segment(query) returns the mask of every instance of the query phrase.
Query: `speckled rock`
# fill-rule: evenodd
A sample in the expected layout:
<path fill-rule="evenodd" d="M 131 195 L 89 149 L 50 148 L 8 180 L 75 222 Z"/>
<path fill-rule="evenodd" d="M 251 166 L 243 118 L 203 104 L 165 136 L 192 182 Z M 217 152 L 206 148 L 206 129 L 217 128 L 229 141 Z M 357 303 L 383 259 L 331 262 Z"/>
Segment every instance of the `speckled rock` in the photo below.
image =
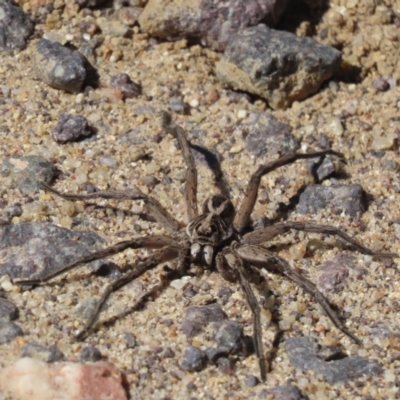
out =
<path fill-rule="evenodd" d="M 323 81 L 331 77 L 340 68 L 341 56 L 339 51 L 329 46 L 323 45 L 310 38 L 300 38 L 291 33 L 273 30 L 263 25 L 259 25 L 241 31 L 230 40 L 226 49 L 222 60 L 217 64 L 216 71 L 219 78 L 222 82 L 236 89 L 243 90 L 258 95 L 267 100 L 270 107 L 274 109 L 280 109 L 288 107 L 295 101 L 301 100 L 315 93 L 319 88 Z"/>
<path fill-rule="evenodd" d="M 13 180 L 22 191 L 27 192 L 37 191 L 41 189 L 40 182 L 50 183 L 53 178 L 55 169 L 53 164 L 42 157 L 33 155 L 27 156 L 13 155 L 13 156 L 6 158 L 3 162 L 1 169 L 1 175 L 11 177 Z"/>
<path fill-rule="evenodd" d="M 85 117 L 78 115 L 74 115 L 65 113 L 61 113 L 58 120 L 57 125 L 53 128 L 52 133 L 52 137 L 56 142 L 61 143 L 65 143 L 89 136 L 93 133 L 92 129 L 90 128 L 87 120 Z"/>
<path fill-rule="evenodd" d="M 301 214 L 313 214 L 323 209 L 329 209 L 332 213 L 339 214 L 343 212 L 353 217 L 362 214 L 366 209 L 363 188 L 358 184 L 352 184 L 348 185 L 334 185 L 330 186 L 316 185 L 309 185 L 300 196 L 299 203 L 295 211 Z"/>
<path fill-rule="evenodd" d="M 140 25 L 143 30 L 151 35 L 165 38 L 170 36 L 193 37 L 200 39 L 205 44 L 216 50 L 224 50 L 228 41 L 233 34 L 246 27 L 255 25 L 262 20 L 274 27 L 287 6 L 287 0 L 248 0 L 244 2 L 240 0 L 230 0 L 226 1 L 216 0 L 193 0 L 186 2 L 175 0 L 150 0 L 139 18 Z"/>
<path fill-rule="evenodd" d="M 249 115 L 249 117 L 242 123 L 241 128 L 244 133 L 247 151 L 253 154 L 257 157 L 269 157 L 276 154 L 283 154 L 299 149 L 299 143 L 292 133 L 292 129 L 289 125 L 281 122 L 270 113 L 254 112 Z"/>
<path fill-rule="evenodd" d="M 65 358 L 64 354 L 54 345 L 49 347 L 33 342 L 30 342 L 21 349 L 21 357 L 29 357 L 44 361 L 44 362 L 49 363 L 60 361 L 64 360 Z"/>
<path fill-rule="evenodd" d="M 21 49 L 25 47 L 28 37 L 33 33 L 34 25 L 30 19 L 13 0 L 0 0 L 0 50 L 8 50 Z"/>
<path fill-rule="evenodd" d="M 35 73 L 37 78 L 52 87 L 70 92 L 79 92 L 86 77 L 85 59 L 79 52 L 71 50 L 57 42 L 52 42 L 42 38 L 37 44 L 34 60 Z"/>
<path fill-rule="evenodd" d="M 64 399 L 75 400 L 107 400 L 111 398 L 115 400 L 127 400 L 127 396 L 124 388 L 122 375 L 113 364 L 106 362 L 101 362 L 83 365 L 69 362 L 54 364 L 48 364 L 43 361 L 30 358 L 21 358 L 14 364 L 0 371 L 0 397 L 22 400 L 53 400 L 59 397 L 61 392 Z"/>
<path fill-rule="evenodd" d="M 291 338 L 286 341 L 286 350 L 289 356 L 291 364 L 296 368 L 299 368 L 304 371 L 312 371 L 323 376 L 326 381 L 332 384 L 362 377 L 374 375 L 382 373 L 382 365 L 376 360 L 371 360 L 358 356 L 347 357 L 337 360 L 333 360 L 328 362 L 318 356 L 318 345 L 312 338 L 306 337 L 301 338 Z"/>
<path fill-rule="evenodd" d="M 339 167 L 337 164 L 338 159 L 334 156 L 328 156 L 330 155 L 319 158 L 317 161 L 313 160 L 309 160 L 308 165 L 310 173 L 315 177 L 316 182 L 321 182 L 326 179 L 338 172 Z"/>
<path fill-rule="evenodd" d="M 0 275 L 8 274 L 12 278 L 19 278 L 38 277 L 51 271 L 67 264 L 95 250 L 97 245 L 103 241 L 97 234 L 89 232 L 78 231 L 73 231 L 53 225 L 49 223 L 22 223 L 3 227 L 0 232 Z M 99 266 L 102 261 L 96 261 L 94 265 Z"/>

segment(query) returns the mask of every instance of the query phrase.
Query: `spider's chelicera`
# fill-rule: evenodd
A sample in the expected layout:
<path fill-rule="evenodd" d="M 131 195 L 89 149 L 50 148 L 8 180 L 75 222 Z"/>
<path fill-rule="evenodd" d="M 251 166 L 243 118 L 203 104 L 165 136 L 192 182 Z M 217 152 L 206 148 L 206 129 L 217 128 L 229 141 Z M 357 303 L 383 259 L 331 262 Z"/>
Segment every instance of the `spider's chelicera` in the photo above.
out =
<path fill-rule="evenodd" d="M 187 168 L 186 173 L 185 198 L 188 223 L 185 229 L 181 228 L 177 220 L 154 198 L 143 193 L 138 189 L 127 191 L 103 191 L 87 194 L 71 194 L 61 193 L 43 183 L 45 189 L 68 200 L 83 200 L 96 198 L 142 200 L 150 209 L 155 219 L 167 229 L 171 235 L 156 235 L 136 238 L 120 242 L 110 247 L 85 256 L 70 264 L 37 279 L 21 280 L 15 283 L 27 285 L 40 284 L 83 263 L 103 258 L 120 252 L 128 248 L 148 248 L 157 249 L 146 260 L 136 264 L 134 268 L 107 286 L 86 325 L 78 335 L 78 339 L 83 339 L 91 330 L 105 301 L 111 293 L 140 276 L 146 271 L 162 263 L 176 259 L 176 269 L 183 276 L 193 264 L 208 268 L 215 267 L 225 280 L 240 283 L 253 314 L 253 336 L 255 350 L 259 361 L 261 379 L 265 382 L 267 370 L 262 343 L 262 334 L 260 316 L 260 307 L 248 279 L 249 273 L 263 268 L 280 273 L 290 279 L 316 299 L 336 327 L 359 344 L 360 342 L 344 325 L 323 295 L 312 282 L 290 267 L 289 263 L 265 247 L 276 236 L 292 230 L 336 235 L 362 253 L 377 257 L 398 257 L 395 253 L 376 253 L 359 243 L 342 231 L 335 227 L 304 222 L 288 221 L 280 222 L 262 229 L 251 231 L 250 217 L 256 201 L 259 186 L 262 176 L 280 167 L 302 159 L 307 159 L 331 155 L 342 158 L 342 154 L 331 150 L 303 153 L 291 152 L 258 168 L 252 175 L 244 193 L 244 198 L 237 212 L 229 198 L 221 194 L 215 195 L 206 200 L 199 215 L 197 201 L 197 173 L 194 160 L 185 131 L 179 126 L 173 123 L 169 114 L 163 112 L 163 128 L 178 140 Z"/>

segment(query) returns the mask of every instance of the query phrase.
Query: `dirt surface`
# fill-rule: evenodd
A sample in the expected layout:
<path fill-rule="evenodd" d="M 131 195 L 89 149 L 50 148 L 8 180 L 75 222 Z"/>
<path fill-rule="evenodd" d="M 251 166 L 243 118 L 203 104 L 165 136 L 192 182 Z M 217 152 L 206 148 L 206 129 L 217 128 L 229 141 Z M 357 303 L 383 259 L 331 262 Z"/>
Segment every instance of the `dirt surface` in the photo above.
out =
<path fill-rule="evenodd" d="M 354 252 L 355 264 L 341 291 L 327 295 L 343 314 L 347 325 L 362 341 L 362 346 L 356 345 L 333 326 L 317 304 L 293 284 L 278 276 L 267 273 L 268 300 L 273 303 L 273 322 L 263 335 L 265 349 L 270 353 L 277 331 L 285 329 L 273 355 L 266 383 L 251 387 L 245 382 L 250 375 L 260 376 L 255 355 L 237 360 L 233 375 L 225 374 L 214 365 L 194 373 L 182 371 L 179 365 L 185 346 L 206 346 L 208 338 L 200 335 L 189 342 L 180 329 L 185 307 L 215 300 L 220 287 L 229 287 L 233 293 L 223 307 L 229 318 L 244 323 L 247 335 L 252 331 L 251 315 L 239 286 L 225 281 L 215 272 L 177 281 L 153 297 L 138 311 L 130 313 L 109 326 L 101 327 L 83 343 L 70 344 L 70 339 L 82 326 L 82 306 L 88 298 L 98 296 L 109 278 L 77 279 L 83 270 L 71 273 L 66 284 L 45 286 L 29 291 L 7 285 L 6 297 L 18 306 L 20 315 L 17 321 L 26 335 L 0 348 L 1 366 L 9 365 L 19 358 L 21 346 L 31 341 L 58 346 L 70 361 L 77 361 L 82 346 L 95 345 L 106 358 L 126 373 L 132 399 L 223 399 L 264 398 L 263 390 L 288 383 L 295 385 L 310 399 L 399 399 L 400 349 L 398 311 L 400 296 L 397 261 L 388 263 Z M 0 161 L 11 155 L 39 155 L 54 162 L 61 172 L 53 186 L 62 191 L 76 192 L 84 190 L 89 183 L 97 188 L 121 190 L 135 186 L 157 198 L 184 225 L 186 216 L 182 192 L 184 185 L 184 163 L 174 139 L 162 132 L 157 112 L 167 108 L 171 98 L 178 92 L 191 107 L 189 115 L 174 115 L 174 119 L 186 129 L 192 142 L 216 151 L 222 156 L 222 167 L 229 183 L 234 204 L 238 204 L 249 177 L 261 161 L 248 153 L 239 124 L 253 111 L 270 111 L 264 101 L 233 93 L 220 85 L 213 72 L 220 54 L 182 40 L 173 43 L 156 41 L 134 27 L 132 39 L 104 34 L 104 41 L 96 50 L 97 68 L 101 82 L 100 88 L 86 93 L 70 94 L 50 88 L 35 79 L 32 63 L 35 41 L 30 42 L 27 49 L 12 56 L 5 52 L 0 54 L 1 93 L 0 114 Z M 317 150 L 321 139 L 346 155 L 345 178 L 326 180 L 325 185 L 360 183 L 367 194 L 368 210 L 358 218 L 333 214 L 327 209 L 310 216 L 291 214 L 289 218 L 339 226 L 374 250 L 400 253 L 400 182 L 399 175 L 400 103 L 399 80 L 400 2 L 387 0 L 374 7 L 374 1 L 334 0 L 324 12 L 303 15 L 295 10 L 288 13 L 278 28 L 290 29 L 300 35 L 306 34 L 342 50 L 344 61 L 341 75 L 326 83 L 316 95 L 283 111 L 273 111 L 275 117 L 291 125 L 303 151 Z M 138 218 L 142 203 L 109 202 L 122 210 L 97 209 L 66 201 L 44 192 L 24 194 L 7 177 L 0 177 L 0 196 L 10 205 L 20 202 L 24 213 L 11 222 L 49 221 L 67 228 L 93 230 L 103 236 L 109 244 L 137 235 L 161 233 L 163 228 Z M 326 345 L 342 344 L 344 353 L 379 360 L 383 367 L 382 375 L 329 385 L 319 375 L 292 367 L 285 349 L 285 338 L 313 336 Z M 316 282 L 318 278 L 318 265 L 333 259 L 336 254 L 349 251 L 334 239 L 324 238 L 323 243 L 316 241 L 317 235 L 297 233 L 281 238 L 280 254 Z M 260 192 L 266 201 L 256 203 L 255 218 L 278 216 L 279 203 L 287 204 L 300 188 L 313 182 L 304 161 L 270 174 L 263 179 Z M 53 141 L 50 133 L 62 111 L 84 115 L 98 132 L 89 139 L 61 145 Z M 126 313 L 141 293 L 158 282 L 161 269 L 157 268 L 113 295 L 100 320 Z M 40 29 L 72 36 L 80 34 L 79 23 L 85 19 L 85 13 L 57 7 Z M 118 92 L 109 86 L 110 77 L 122 71 L 142 86 L 142 96 L 122 101 Z M 199 163 L 199 203 L 215 191 L 209 167 Z M 145 251 L 127 251 L 112 258 L 123 267 L 147 256 Z M 184 297 L 183 288 L 188 281 L 198 290 L 194 297 Z M 129 332 L 137 338 L 133 348 L 125 338 Z M 126 133 L 136 131 L 133 141 L 126 140 Z M 25 2 L 25 10 L 34 6 Z M 284 186 L 281 177 L 290 181 Z M 265 323 L 270 313 L 265 310 Z"/>

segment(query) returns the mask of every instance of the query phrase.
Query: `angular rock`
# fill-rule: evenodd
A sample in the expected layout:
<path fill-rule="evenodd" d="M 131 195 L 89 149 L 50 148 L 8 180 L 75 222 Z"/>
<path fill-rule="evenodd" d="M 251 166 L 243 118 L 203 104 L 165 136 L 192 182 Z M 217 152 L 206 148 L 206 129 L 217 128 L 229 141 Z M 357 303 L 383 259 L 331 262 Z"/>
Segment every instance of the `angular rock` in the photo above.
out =
<path fill-rule="evenodd" d="M 64 113 L 61 113 L 58 120 L 57 125 L 53 128 L 52 132 L 52 136 L 53 140 L 59 143 L 65 143 L 89 136 L 94 132 L 89 126 L 87 119 L 83 116 Z"/>
<path fill-rule="evenodd" d="M 322 375 L 328 383 L 333 384 L 358 378 L 372 376 L 381 374 L 383 371 L 381 364 L 376 360 L 371 360 L 358 356 L 354 356 L 343 358 L 338 360 L 326 361 L 317 356 L 319 347 L 315 341 L 309 337 L 291 338 L 286 341 L 286 350 L 289 356 L 291 364 L 296 368 L 306 371 L 312 371 L 316 374 Z"/>
<path fill-rule="evenodd" d="M 27 156 L 14 155 L 5 159 L 1 167 L 1 176 L 10 176 L 12 179 L 21 190 L 25 192 L 38 191 L 41 189 L 40 182 L 50 183 L 54 176 L 55 168 L 53 164 L 42 157 L 33 155 Z"/>
<path fill-rule="evenodd" d="M 239 322 L 233 321 L 228 320 L 218 324 L 217 329 L 215 335 L 215 339 L 219 347 L 227 350 L 229 353 L 234 354 L 246 352 L 245 350 L 247 345 L 245 339 L 243 331 L 243 327 Z"/>
<path fill-rule="evenodd" d="M 54 364 L 48 364 L 43 361 L 30 358 L 21 358 L 14 364 L 0 370 L 0 398 L 6 398 L 24 400 L 52 400 L 62 398 L 70 400 L 128 400 L 127 395 L 123 386 L 124 380 L 120 371 L 111 363 L 102 361 L 92 364 L 80 364 L 69 362 Z"/>
<path fill-rule="evenodd" d="M 186 2 L 179 0 L 150 0 L 139 18 L 139 22 L 143 31 L 151 35 L 165 38 L 171 36 L 198 38 L 204 44 L 216 50 L 223 51 L 232 35 L 244 28 L 255 25 L 262 20 L 274 27 L 287 6 L 287 0 L 196 0 Z"/>
<path fill-rule="evenodd" d="M 329 46 L 323 45 L 311 38 L 305 37 L 301 38 L 289 32 L 277 31 L 260 24 L 260 25 L 242 30 L 229 41 L 222 60 L 217 65 L 216 69 L 217 75 L 222 82 L 234 88 L 255 94 L 267 100 L 270 107 L 274 109 L 282 109 L 288 107 L 295 101 L 301 100 L 316 92 L 324 80 L 329 78 L 339 69 L 341 61 L 341 52 Z"/>
<path fill-rule="evenodd" d="M 300 196 L 299 203 L 296 208 L 296 212 L 303 214 L 314 214 L 323 209 L 328 209 L 335 214 L 339 214 L 344 213 L 354 217 L 362 214 L 366 208 L 363 189 L 360 184 L 323 186 L 324 185 L 309 185 Z"/>
<path fill-rule="evenodd" d="M 37 44 L 34 60 L 34 67 L 37 78 L 52 87 L 74 93 L 79 92 L 86 77 L 86 64 L 87 62 L 79 52 L 71 50 L 57 42 L 52 42 L 42 38 Z"/>
<path fill-rule="evenodd" d="M 0 276 L 7 274 L 12 278 L 28 278 L 39 277 L 68 264 L 98 249 L 98 244 L 105 242 L 102 238 L 93 232 L 73 231 L 53 225 L 49 223 L 21 223 L 3 227 L 0 231 Z M 101 265 L 104 261 L 98 260 L 87 265 L 97 266 Z"/>
<path fill-rule="evenodd" d="M 28 37 L 33 33 L 34 25 L 30 19 L 13 0 L 0 0 L 0 50 L 8 50 L 21 49 L 25 47 Z"/>
<path fill-rule="evenodd" d="M 242 123 L 241 128 L 246 136 L 246 150 L 258 157 L 269 157 L 278 154 L 284 154 L 298 149 L 300 145 L 298 141 L 292 133 L 292 129 L 289 125 L 282 122 L 275 118 L 271 113 L 259 112 L 252 112 L 246 120 Z"/>

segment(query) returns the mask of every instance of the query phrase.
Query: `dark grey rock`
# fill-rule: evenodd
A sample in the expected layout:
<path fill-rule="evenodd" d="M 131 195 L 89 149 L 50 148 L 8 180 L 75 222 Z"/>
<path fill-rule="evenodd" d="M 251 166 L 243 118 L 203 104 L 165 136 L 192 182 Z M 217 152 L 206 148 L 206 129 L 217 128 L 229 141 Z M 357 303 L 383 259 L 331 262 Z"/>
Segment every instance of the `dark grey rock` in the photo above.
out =
<path fill-rule="evenodd" d="M 262 390 L 259 395 L 259 399 L 264 399 L 272 397 L 273 400 L 305 400 L 308 398 L 302 394 L 300 390 L 296 386 L 290 385 L 280 385 L 282 386 L 277 386 L 273 388 L 269 389 Z"/>
<path fill-rule="evenodd" d="M 221 348 L 207 348 L 205 351 L 205 353 L 208 359 L 211 363 L 216 363 L 219 358 L 228 356 L 228 352 L 227 349 Z"/>
<path fill-rule="evenodd" d="M 309 185 L 300 196 L 298 205 L 296 208 L 296 212 L 303 214 L 315 214 L 320 210 L 328 208 L 333 214 L 340 214 L 343 212 L 353 217 L 361 215 L 366 209 L 364 194 L 362 187 L 358 184 L 344 185 L 338 185 L 326 186 L 313 184 L 315 185 Z"/>
<path fill-rule="evenodd" d="M 327 382 L 331 384 L 350 380 L 358 378 L 378 375 L 383 372 L 381 364 L 376 360 L 371 360 L 358 356 L 354 356 L 343 358 L 338 360 L 326 361 L 318 356 L 319 347 L 313 339 L 308 337 L 301 338 L 291 338 L 286 341 L 286 350 L 289 356 L 291 364 L 296 368 L 306 371 L 312 371 L 316 374 L 322 375 Z"/>
<path fill-rule="evenodd" d="M 349 270 L 354 268 L 355 266 L 354 262 L 355 260 L 354 256 L 347 254 L 342 253 L 335 256 L 332 260 L 324 262 L 323 264 L 318 267 L 320 273 L 318 279 L 317 286 L 320 291 L 325 292 L 332 292 L 336 293 L 341 291 L 343 288 L 343 281 L 347 278 L 349 274 Z"/>
<path fill-rule="evenodd" d="M 46 39 L 42 39 L 37 43 L 34 61 L 35 72 L 38 79 L 55 88 L 74 93 L 79 92 L 86 77 L 86 64 L 87 62 L 79 52 L 71 50 L 57 42 L 52 42 Z"/>
<path fill-rule="evenodd" d="M 102 357 L 102 355 L 99 349 L 93 346 L 87 346 L 82 349 L 79 356 L 79 360 L 82 362 L 94 362 L 99 361 Z"/>
<path fill-rule="evenodd" d="M 13 0 L 0 0 L 0 50 L 10 50 L 25 48 L 28 37 L 33 33 L 34 27 L 33 23 L 29 18 Z"/>
<path fill-rule="evenodd" d="M 328 178 L 338 172 L 338 169 L 335 161 L 337 161 L 337 157 L 328 155 L 316 160 L 309 160 L 308 165 L 309 170 L 311 174 L 315 177 L 318 182 L 320 182 Z"/>
<path fill-rule="evenodd" d="M 219 347 L 226 349 L 229 353 L 234 354 L 246 352 L 245 350 L 247 347 L 243 331 L 243 327 L 239 322 L 233 321 L 228 320 L 221 323 L 216 324 L 216 330 L 214 338 L 216 341 Z"/>
<path fill-rule="evenodd" d="M 110 83 L 113 88 L 119 90 L 122 94 L 124 98 L 131 98 L 139 96 L 141 93 L 141 86 L 138 84 L 132 81 L 129 75 L 125 73 L 118 73 L 111 77 Z"/>
<path fill-rule="evenodd" d="M 183 370 L 188 371 L 199 371 L 203 369 L 206 365 L 207 358 L 205 353 L 200 348 L 189 346 L 185 348 L 184 353 L 180 362 L 180 366 Z"/>
<path fill-rule="evenodd" d="M 252 112 L 247 120 L 242 123 L 241 127 L 246 137 L 246 149 L 257 157 L 269 157 L 276 154 L 284 154 L 298 149 L 300 145 L 298 141 L 292 133 L 292 129 L 289 125 L 282 122 L 277 119 L 270 113 Z"/>
<path fill-rule="evenodd" d="M 0 320 L 12 320 L 17 318 L 18 316 L 18 308 L 11 302 L 5 299 L 0 297 Z"/>
<path fill-rule="evenodd" d="M 30 342 L 21 349 L 21 357 L 29 357 L 41 360 L 45 362 L 50 363 L 64 360 L 65 358 L 64 354 L 55 346 L 47 347 L 39 344 L 35 342 Z"/>
<path fill-rule="evenodd" d="M 217 322 L 222 321 L 227 318 L 226 314 L 218 304 L 212 304 L 205 306 L 192 306 L 187 308 L 182 323 L 181 329 L 184 334 L 189 338 L 193 337 L 199 333 L 207 326 L 212 322 Z"/>
<path fill-rule="evenodd" d="M 92 129 L 89 126 L 87 119 L 83 116 L 64 113 L 61 113 L 58 120 L 57 125 L 53 128 L 52 132 L 52 136 L 53 140 L 59 143 L 65 143 L 73 141 L 89 136 L 93 133 Z"/>
<path fill-rule="evenodd" d="M 7 274 L 12 278 L 37 278 L 68 264 L 98 249 L 100 243 L 104 243 L 103 239 L 95 233 L 80 231 L 73 231 L 53 225 L 49 223 L 22 223 L 3 227 L 0 231 L 0 276 Z M 88 264 L 95 268 L 102 264 L 102 259 Z"/>
<path fill-rule="evenodd" d="M 222 82 L 234 88 L 255 94 L 267 100 L 270 107 L 274 109 L 280 109 L 288 107 L 295 101 L 299 101 L 318 91 L 323 81 L 329 78 L 339 69 L 341 61 L 341 53 L 332 47 L 320 44 L 316 40 L 306 37 L 301 38 L 291 33 L 271 29 L 264 25 L 260 25 L 244 29 L 230 39 L 223 58 L 217 65 L 216 69 L 217 75 Z"/>
<path fill-rule="evenodd" d="M 1 175 L 11 177 L 12 179 L 21 190 L 25 192 L 36 192 L 42 189 L 40 182 L 50 183 L 54 176 L 55 166 L 43 157 L 34 155 L 28 156 L 12 155 L 4 160 L 1 169 Z"/>
<path fill-rule="evenodd" d="M 21 328 L 16 324 L 12 322 L 8 321 L 0 321 L 0 345 L 8 343 L 15 339 L 18 336 L 22 336 L 23 332 Z"/>
<path fill-rule="evenodd" d="M 143 31 L 151 35 L 166 38 L 172 36 L 196 38 L 206 45 L 223 52 L 228 41 L 233 34 L 246 27 L 255 25 L 261 20 L 273 27 L 278 21 L 287 6 L 287 0 L 204 0 L 197 2 L 185 2 L 174 0 L 150 0 L 139 18 L 139 22 Z"/>

